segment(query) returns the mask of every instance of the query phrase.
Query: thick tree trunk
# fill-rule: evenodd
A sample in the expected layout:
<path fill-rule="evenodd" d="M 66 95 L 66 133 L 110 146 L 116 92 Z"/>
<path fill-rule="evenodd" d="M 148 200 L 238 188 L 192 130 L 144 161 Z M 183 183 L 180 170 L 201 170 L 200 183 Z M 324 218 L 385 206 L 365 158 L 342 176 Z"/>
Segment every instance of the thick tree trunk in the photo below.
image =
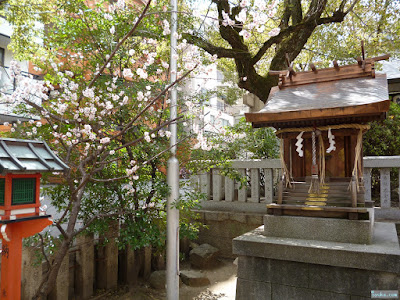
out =
<path fill-rule="evenodd" d="M 307 12 L 303 14 L 305 7 L 302 7 L 302 1 L 298 0 L 284 0 L 284 6 L 279 27 L 281 30 L 279 34 L 266 40 L 255 55 L 251 54 L 248 47 L 240 33 L 242 24 L 241 22 L 236 22 L 235 26 L 226 26 L 222 22 L 223 17 L 222 13 L 228 13 L 231 20 L 235 20 L 235 16 L 243 9 L 238 5 L 234 7 L 229 0 L 211 0 L 216 3 L 220 21 L 219 34 L 231 46 L 226 48 L 213 45 L 213 44 L 199 36 L 191 35 L 186 36 L 189 43 L 195 44 L 211 54 L 219 57 L 232 58 L 235 60 L 236 69 L 239 77 L 238 86 L 252 93 L 265 103 L 268 99 L 271 88 L 278 84 L 278 77 L 269 75 L 261 76 L 256 69 L 256 65 L 269 49 L 274 45 L 276 46 L 276 52 L 271 62 L 270 70 L 282 70 L 287 68 L 286 59 L 287 53 L 291 62 L 298 56 L 317 26 L 330 23 L 340 23 L 353 7 L 359 0 L 354 0 L 349 10 L 343 11 L 347 1 L 343 0 L 338 3 L 337 10 L 333 12 L 331 16 L 321 18 L 321 16 L 327 5 L 327 0 L 314 0 L 310 1 Z"/>
<path fill-rule="evenodd" d="M 63 241 L 55 254 L 53 262 L 51 266 L 49 266 L 49 270 L 44 283 L 37 293 L 34 299 L 46 300 L 48 295 L 49 295 L 56 285 L 57 276 L 64 258 L 67 254 L 70 246 L 70 241 L 64 239 Z"/>
<path fill-rule="evenodd" d="M 53 263 L 49 266 L 49 270 L 47 275 L 44 279 L 37 292 L 34 299 L 46 300 L 48 296 L 54 288 L 56 284 L 57 276 L 64 258 L 68 253 L 70 246 L 74 236 L 75 226 L 77 221 L 84 189 L 85 189 L 86 183 L 75 193 L 73 192 L 71 196 L 72 198 L 72 206 L 68 222 L 67 229 L 65 232 L 64 240 L 62 241 L 60 246 L 57 250 L 53 257 Z M 86 182 L 86 177 L 81 181 Z"/>

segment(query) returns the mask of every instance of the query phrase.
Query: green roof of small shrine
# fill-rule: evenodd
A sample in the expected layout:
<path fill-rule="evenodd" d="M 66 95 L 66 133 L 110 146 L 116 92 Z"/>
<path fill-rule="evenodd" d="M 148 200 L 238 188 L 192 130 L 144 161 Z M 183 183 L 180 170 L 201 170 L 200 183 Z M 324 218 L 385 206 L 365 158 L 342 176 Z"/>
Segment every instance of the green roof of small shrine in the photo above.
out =
<path fill-rule="evenodd" d="M 0 173 L 15 173 L 60 172 L 66 171 L 69 167 L 58 158 L 44 141 L 40 141 L 17 139 L 0 138 Z"/>

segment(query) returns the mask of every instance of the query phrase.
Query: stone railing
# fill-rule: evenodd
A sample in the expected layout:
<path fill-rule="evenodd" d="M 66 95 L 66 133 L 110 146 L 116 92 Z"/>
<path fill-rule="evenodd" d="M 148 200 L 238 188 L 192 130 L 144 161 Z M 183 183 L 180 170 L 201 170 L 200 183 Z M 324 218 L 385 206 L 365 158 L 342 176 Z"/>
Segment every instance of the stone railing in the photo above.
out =
<path fill-rule="evenodd" d="M 371 172 L 373 168 L 379 169 L 380 176 L 379 181 L 380 179 L 380 207 L 375 209 L 375 214 L 377 218 L 391 219 L 394 220 L 400 220 L 400 201 L 392 201 L 391 196 L 391 177 L 390 173 L 392 169 L 400 169 L 400 156 L 371 156 L 363 158 L 364 169 L 365 201 L 372 200 L 371 193 L 372 195 L 371 182 Z M 397 189 L 397 191 L 400 198 L 400 185 Z"/>
<path fill-rule="evenodd" d="M 232 168 L 237 170 L 242 176 L 246 175 L 248 184 L 244 186 L 228 177 L 222 176 L 220 169 L 214 168 L 210 172 L 201 174 L 197 176 L 196 181 L 202 193 L 207 194 L 207 200 L 201 203 L 203 210 L 209 210 L 254 213 L 266 213 L 266 204 L 272 203 L 275 196 L 276 188 L 281 168 L 279 159 L 270 159 L 266 160 L 236 160 L 231 162 Z M 400 169 L 400 156 L 379 156 L 375 157 L 364 157 L 364 172 L 365 200 L 371 200 L 371 170 L 377 167 L 380 171 L 380 208 L 375 209 L 377 218 L 382 218 L 400 220 L 400 207 L 398 204 L 393 207 L 391 199 L 390 172 L 392 168 L 396 168 Z"/>
<path fill-rule="evenodd" d="M 208 210 L 234 211 L 239 212 L 266 212 L 266 204 L 272 203 L 274 195 L 274 187 L 280 172 L 281 166 L 279 159 L 269 159 L 267 160 L 239 160 L 231 161 L 231 167 L 237 170 L 240 175 L 247 177 L 248 184 L 244 185 L 228 177 L 222 176 L 220 169 L 214 168 L 210 172 L 201 174 L 196 179 L 202 193 L 206 194 L 208 200 L 202 203 L 202 208 Z"/>

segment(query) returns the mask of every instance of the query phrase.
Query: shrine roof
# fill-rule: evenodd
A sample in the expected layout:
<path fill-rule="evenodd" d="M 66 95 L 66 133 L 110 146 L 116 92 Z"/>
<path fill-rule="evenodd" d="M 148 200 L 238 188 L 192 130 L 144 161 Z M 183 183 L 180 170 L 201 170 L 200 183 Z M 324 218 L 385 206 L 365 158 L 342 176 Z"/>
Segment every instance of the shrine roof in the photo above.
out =
<path fill-rule="evenodd" d="M 51 150 L 45 142 L 40 141 L 16 139 L 0 138 L 0 174 L 9 173 L 22 173 L 45 172 L 60 172 L 65 171 L 70 168 L 60 160 Z"/>
<path fill-rule="evenodd" d="M 385 74 L 375 74 L 372 60 L 363 69 L 357 65 L 353 65 L 319 70 L 315 72 L 308 71 L 291 75 L 289 81 L 289 73 L 280 75 L 280 85 L 272 88 L 265 107 L 258 112 L 246 114 L 246 120 L 253 123 L 253 127 L 260 127 L 271 126 L 277 128 L 317 125 L 322 125 L 359 122 L 363 123 L 384 118 L 390 105 L 387 80 Z"/>

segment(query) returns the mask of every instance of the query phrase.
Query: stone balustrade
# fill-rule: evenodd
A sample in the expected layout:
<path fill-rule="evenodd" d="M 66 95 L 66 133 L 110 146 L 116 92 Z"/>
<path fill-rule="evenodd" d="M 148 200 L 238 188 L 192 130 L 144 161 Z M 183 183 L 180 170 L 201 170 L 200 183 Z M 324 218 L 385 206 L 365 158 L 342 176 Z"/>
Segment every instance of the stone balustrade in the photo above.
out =
<path fill-rule="evenodd" d="M 207 194 L 207 200 L 201 203 L 203 210 L 225 211 L 230 212 L 262 213 L 266 211 L 266 204 L 272 203 L 275 195 L 276 187 L 281 169 L 280 159 L 268 159 L 266 160 L 235 160 L 231 161 L 231 168 L 237 170 L 239 174 L 247 177 L 247 185 L 243 185 L 226 176 L 221 176 L 221 170 L 217 168 L 212 169 L 210 172 L 201 174 L 196 177 L 196 181 L 202 193 Z M 377 217 L 382 218 L 400 220 L 400 205 L 392 206 L 390 180 L 390 172 L 392 168 L 396 168 L 400 169 L 400 156 L 380 156 L 374 157 L 364 157 L 364 172 L 365 200 L 371 200 L 371 172 L 374 167 L 380 170 L 380 208 L 375 209 Z"/>
<path fill-rule="evenodd" d="M 379 190 L 380 198 L 380 207 L 375 209 L 375 214 L 377 218 L 400 220 L 400 201 L 392 201 L 391 196 L 392 187 L 391 186 L 391 169 L 397 169 L 400 171 L 400 156 L 371 156 L 363 158 L 364 171 L 365 201 L 372 200 L 372 194 L 371 173 L 372 169 L 379 169 L 380 191 Z M 400 185 L 397 190 L 400 199 Z M 400 172 L 399 173 L 399 180 L 400 178 Z"/>
<path fill-rule="evenodd" d="M 210 172 L 201 174 L 197 178 L 197 183 L 200 188 L 201 192 L 207 195 L 207 201 L 202 202 L 202 208 L 208 210 L 234 211 L 237 212 L 266 212 L 266 204 L 273 202 L 274 192 L 274 187 L 281 169 L 280 159 L 269 159 L 267 160 L 235 160 L 231 161 L 231 168 L 236 169 L 239 174 L 247 177 L 247 184 L 242 184 L 226 176 L 221 176 L 221 170 L 217 168 L 213 168 Z"/>

